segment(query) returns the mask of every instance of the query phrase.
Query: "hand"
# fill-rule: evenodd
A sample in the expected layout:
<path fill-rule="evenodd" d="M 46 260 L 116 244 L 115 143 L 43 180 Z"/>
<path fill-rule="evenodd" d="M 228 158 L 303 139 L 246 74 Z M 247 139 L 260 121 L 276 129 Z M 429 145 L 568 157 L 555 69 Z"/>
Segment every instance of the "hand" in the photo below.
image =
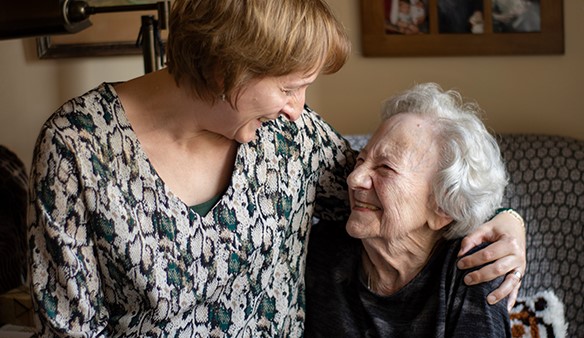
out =
<path fill-rule="evenodd" d="M 459 256 L 463 255 L 475 246 L 485 242 L 493 242 L 489 246 L 473 254 L 458 260 L 458 269 L 466 269 L 493 262 L 485 267 L 467 274 L 464 281 L 468 286 L 492 280 L 500 276 L 506 275 L 502 284 L 487 296 L 488 304 L 495 304 L 509 295 L 508 308 L 511 309 L 515 302 L 526 267 L 526 239 L 524 226 L 521 221 L 506 212 L 502 212 L 490 221 L 482 225 L 475 231 L 463 239 Z M 518 271 L 520 275 L 512 273 Z"/>

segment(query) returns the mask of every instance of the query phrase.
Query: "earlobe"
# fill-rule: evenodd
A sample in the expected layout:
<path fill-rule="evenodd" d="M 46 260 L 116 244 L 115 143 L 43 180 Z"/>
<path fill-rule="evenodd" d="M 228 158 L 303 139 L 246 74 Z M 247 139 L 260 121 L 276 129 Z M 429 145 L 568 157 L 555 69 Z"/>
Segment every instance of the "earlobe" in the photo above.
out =
<path fill-rule="evenodd" d="M 453 218 L 446 214 L 442 209 L 435 205 L 432 215 L 428 221 L 428 224 L 431 229 L 435 231 L 438 231 L 444 228 L 453 221 Z"/>

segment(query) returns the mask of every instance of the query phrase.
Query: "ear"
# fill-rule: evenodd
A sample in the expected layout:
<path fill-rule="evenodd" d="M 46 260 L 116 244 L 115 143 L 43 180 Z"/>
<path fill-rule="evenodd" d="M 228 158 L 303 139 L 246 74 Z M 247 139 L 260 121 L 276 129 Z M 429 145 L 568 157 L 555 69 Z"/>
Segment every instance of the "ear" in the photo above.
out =
<path fill-rule="evenodd" d="M 428 220 L 428 225 L 432 230 L 437 231 L 441 230 L 453 221 L 453 218 L 446 214 L 441 208 L 434 204 Z"/>

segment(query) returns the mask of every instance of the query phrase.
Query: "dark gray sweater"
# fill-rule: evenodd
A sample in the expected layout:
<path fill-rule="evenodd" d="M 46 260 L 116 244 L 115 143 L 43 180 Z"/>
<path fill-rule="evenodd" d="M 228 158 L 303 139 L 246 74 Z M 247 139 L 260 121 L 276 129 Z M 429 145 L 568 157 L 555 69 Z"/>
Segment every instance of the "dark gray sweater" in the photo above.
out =
<path fill-rule="evenodd" d="M 455 266 L 461 240 L 446 241 L 438 246 L 425 268 L 407 285 L 391 296 L 379 296 L 369 291 L 360 277 L 362 246 L 360 240 L 353 239 L 346 233 L 344 224 L 322 222 L 313 227 L 310 235 L 306 277 L 306 337 L 471 337 L 511 337 L 509 317 L 505 300 L 491 306 L 486 301 L 486 296 L 502 282 L 502 277 L 490 282 L 470 287 L 463 284 L 463 278 L 468 271 L 460 271 Z"/>

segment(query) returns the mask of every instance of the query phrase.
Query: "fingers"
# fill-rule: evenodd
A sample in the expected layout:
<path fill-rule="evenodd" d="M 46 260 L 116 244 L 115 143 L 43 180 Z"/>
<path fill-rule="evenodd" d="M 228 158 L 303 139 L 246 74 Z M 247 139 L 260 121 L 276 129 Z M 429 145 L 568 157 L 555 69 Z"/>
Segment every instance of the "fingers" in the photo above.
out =
<path fill-rule="evenodd" d="M 486 265 L 480 269 L 469 273 L 465 276 L 464 280 L 465 284 L 469 285 L 473 285 L 478 284 L 484 282 L 490 281 L 500 276 L 502 276 L 513 270 L 518 268 L 519 265 L 516 263 L 516 259 L 512 256 L 506 256 L 499 259 L 492 264 Z M 460 261 L 459 264 L 460 267 Z"/>
<path fill-rule="evenodd" d="M 472 254 L 462 258 L 458 261 L 457 265 L 459 269 L 467 269 L 484 265 L 489 263 L 493 263 L 483 267 L 479 270 L 471 273 L 466 276 L 475 282 L 471 284 L 488 281 L 514 270 L 524 271 L 526 266 L 525 258 L 522 249 L 515 239 L 508 237 L 502 237 L 500 240 Z"/>
<path fill-rule="evenodd" d="M 507 305 L 508 311 L 511 311 L 517 299 L 519 290 L 521 285 L 521 282 L 519 282 L 515 287 L 511 293 L 509 294 L 508 301 Z"/>
<path fill-rule="evenodd" d="M 475 247 L 484 242 L 491 241 L 487 239 L 487 232 L 488 232 L 486 227 L 480 227 L 472 233 L 464 237 L 461 243 L 461 248 L 458 254 L 459 257 L 465 254 L 471 249 Z"/>
<path fill-rule="evenodd" d="M 522 274 L 516 270 L 514 272 L 506 275 L 505 279 L 501 285 L 487 296 L 487 302 L 492 305 L 498 302 L 508 296 L 510 296 L 508 303 L 508 309 L 512 309 L 511 308 L 515 302 L 517 295 L 521 282 L 521 278 Z"/>

